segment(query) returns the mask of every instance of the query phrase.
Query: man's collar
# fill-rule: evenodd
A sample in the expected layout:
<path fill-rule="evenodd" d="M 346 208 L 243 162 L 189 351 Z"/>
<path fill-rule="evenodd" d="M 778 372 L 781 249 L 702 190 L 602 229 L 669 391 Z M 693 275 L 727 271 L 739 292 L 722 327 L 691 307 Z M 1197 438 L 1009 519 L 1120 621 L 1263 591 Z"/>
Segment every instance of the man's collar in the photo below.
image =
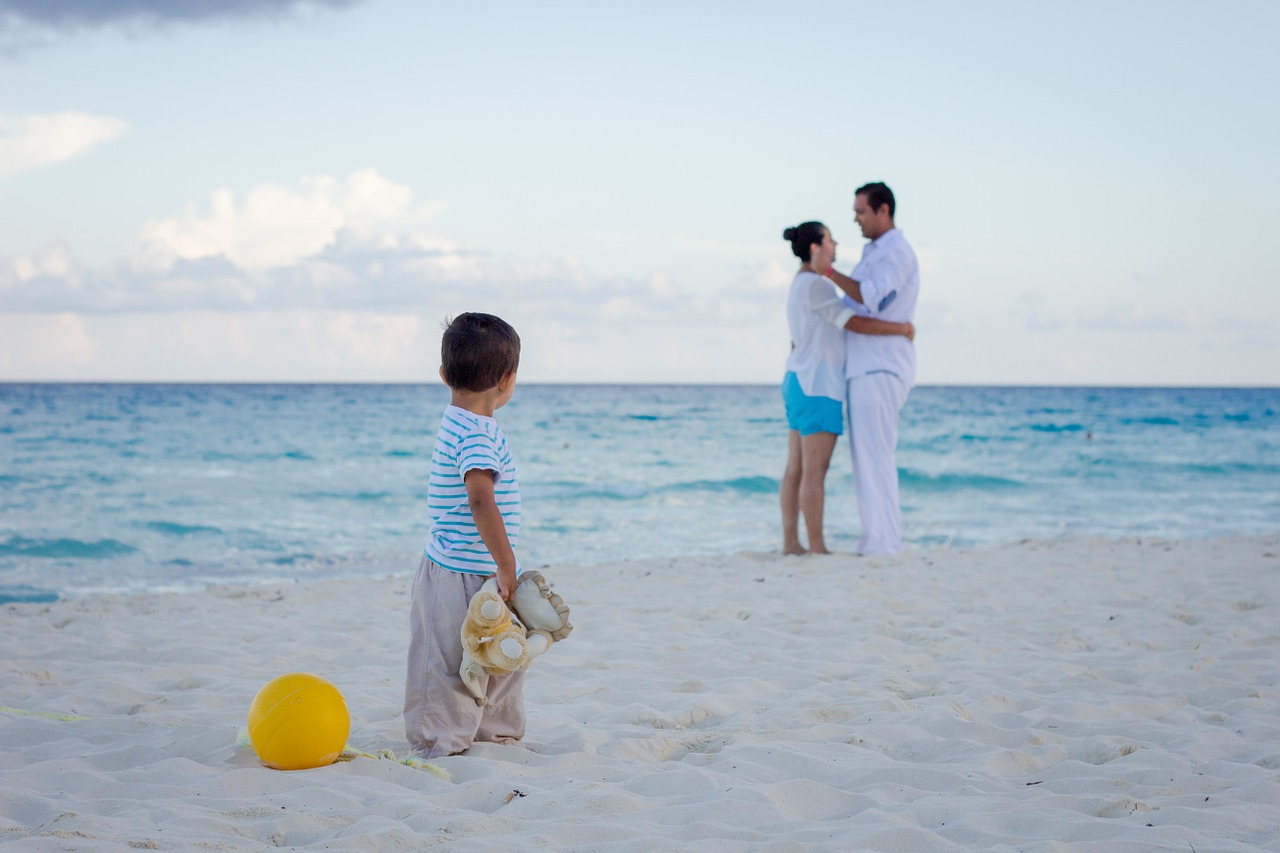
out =
<path fill-rule="evenodd" d="M 894 226 L 873 240 L 872 239 L 872 244 L 878 244 L 884 239 L 896 234 L 901 234 L 898 228 Z"/>

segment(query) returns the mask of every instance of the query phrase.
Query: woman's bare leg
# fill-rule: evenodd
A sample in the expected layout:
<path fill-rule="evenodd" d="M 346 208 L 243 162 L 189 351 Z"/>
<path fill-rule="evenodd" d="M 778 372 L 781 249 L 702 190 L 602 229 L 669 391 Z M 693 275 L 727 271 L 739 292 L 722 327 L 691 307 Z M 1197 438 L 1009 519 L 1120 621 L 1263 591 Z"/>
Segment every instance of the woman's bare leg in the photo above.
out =
<path fill-rule="evenodd" d="M 802 473 L 802 451 L 801 438 L 797 430 L 790 430 L 788 438 L 788 456 L 780 487 L 780 497 L 783 533 L 783 554 L 804 554 L 805 550 L 798 538 L 798 520 L 800 508 L 800 489 Z"/>
<path fill-rule="evenodd" d="M 810 554 L 830 554 L 825 545 L 823 526 L 825 479 L 837 438 L 834 433 L 818 432 L 801 438 L 801 476 L 799 486 L 799 502 L 800 510 L 804 516 Z"/>

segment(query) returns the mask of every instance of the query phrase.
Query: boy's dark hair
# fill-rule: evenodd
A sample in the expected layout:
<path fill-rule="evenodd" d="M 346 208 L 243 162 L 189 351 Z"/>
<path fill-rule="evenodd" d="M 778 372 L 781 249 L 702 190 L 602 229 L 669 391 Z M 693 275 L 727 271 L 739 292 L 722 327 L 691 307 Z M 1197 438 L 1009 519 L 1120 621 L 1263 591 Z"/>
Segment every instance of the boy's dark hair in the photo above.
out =
<path fill-rule="evenodd" d="M 889 187 L 882 182 L 873 182 L 864 185 L 855 190 L 855 195 L 865 195 L 868 203 L 874 213 L 886 204 L 889 206 L 889 213 L 891 218 L 895 215 L 896 203 L 893 193 Z"/>
<path fill-rule="evenodd" d="M 789 241 L 794 255 L 806 263 L 811 260 L 811 245 L 823 243 L 825 227 L 821 222 L 809 221 L 796 226 L 785 229 L 783 233 L 783 239 Z"/>
<path fill-rule="evenodd" d="M 509 373 L 518 370 L 521 344 L 519 336 L 511 325 L 493 315 L 481 313 L 463 313 L 446 324 L 441 345 L 441 360 L 444 380 L 450 388 L 478 392 L 493 388 Z"/>

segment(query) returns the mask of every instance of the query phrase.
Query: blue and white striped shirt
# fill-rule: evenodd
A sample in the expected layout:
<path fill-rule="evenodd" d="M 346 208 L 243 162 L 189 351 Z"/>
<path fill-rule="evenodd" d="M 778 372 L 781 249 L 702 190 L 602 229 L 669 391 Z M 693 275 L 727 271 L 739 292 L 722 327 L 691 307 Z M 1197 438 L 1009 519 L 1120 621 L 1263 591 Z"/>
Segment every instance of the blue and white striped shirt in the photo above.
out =
<path fill-rule="evenodd" d="M 497 566 L 477 530 L 469 505 L 464 478 L 469 471 L 480 469 L 496 472 L 494 494 L 512 547 L 516 547 L 521 521 L 521 503 L 515 465 L 508 443 L 496 420 L 451 405 L 446 408 L 436 439 L 428 482 L 428 510 L 432 521 L 429 542 L 425 549 L 427 557 L 444 569 L 467 574 L 494 574 Z"/>

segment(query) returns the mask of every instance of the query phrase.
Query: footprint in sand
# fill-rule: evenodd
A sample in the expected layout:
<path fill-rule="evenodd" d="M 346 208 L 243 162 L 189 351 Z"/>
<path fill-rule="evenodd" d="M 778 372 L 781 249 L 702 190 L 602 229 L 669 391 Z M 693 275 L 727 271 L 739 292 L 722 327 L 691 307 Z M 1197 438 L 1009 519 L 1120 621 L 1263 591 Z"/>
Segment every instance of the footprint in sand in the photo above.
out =
<path fill-rule="evenodd" d="M 1101 765 L 1134 753 L 1138 747 L 1129 743 L 1102 742 L 1089 745 L 1079 757 L 1081 761 L 1095 765 Z"/>
<path fill-rule="evenodd" d="M 1143 812 L 1158 810 L 1158 807 L 1153 807 L 1141 802 L 1126 798 L 1105 806 L 1094 813 L 1096 817 L 1105 818 L 1116 818 Z"/>

